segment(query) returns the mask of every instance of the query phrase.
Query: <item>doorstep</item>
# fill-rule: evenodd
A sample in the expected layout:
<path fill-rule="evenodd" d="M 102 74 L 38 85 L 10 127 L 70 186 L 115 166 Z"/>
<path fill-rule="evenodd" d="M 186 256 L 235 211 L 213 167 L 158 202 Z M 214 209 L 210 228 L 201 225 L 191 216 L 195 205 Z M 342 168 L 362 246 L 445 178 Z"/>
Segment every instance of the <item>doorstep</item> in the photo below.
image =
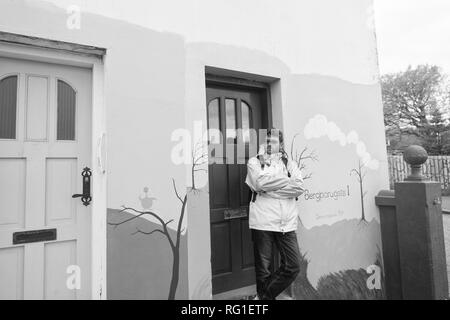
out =
<path fill-rule="evenodd" d="M 213 295 L 213 300 L 240 300 L 244 299 L 249 296 L 257 294 L 256 293 L 256 285 L 252 285 L 250 286 L 244 287 L 228 291 Z"/>
<path fill-rule="evenodd" d="M 213 300 L 247 300 L 249 296 L 254 296 L 256 293 L 256 285 L 253 285 L 241 288 L 213 295 Z M 277 296 L 276 300 L 292 300 L 294 299 L 285 292 L 284 292 Z"/>

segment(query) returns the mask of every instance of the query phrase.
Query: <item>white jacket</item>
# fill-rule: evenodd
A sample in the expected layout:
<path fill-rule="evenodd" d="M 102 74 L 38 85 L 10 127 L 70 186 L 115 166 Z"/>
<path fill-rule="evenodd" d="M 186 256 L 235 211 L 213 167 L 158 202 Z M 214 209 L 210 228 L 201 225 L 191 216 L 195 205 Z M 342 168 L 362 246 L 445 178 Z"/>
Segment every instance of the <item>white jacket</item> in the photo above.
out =
<path fill-rule="evenodd" d="M 296 197 L 298 197 L 305 191 L 303 178 L 301 172 L 296 162 L 290 159 L 287 164 L 287 168 L 292 176 L 289 179 L 286 167 L 281 158 L 281 153 L 269 155 L 264 154 L 265 162 L 264 168 L 261 168 L 261 163 L 259 159 L 255 157 L 250 158 L 247 164 L 247 171 L 246 184 L 254 191 L 258 193 L 255 202 L 250 201 L 249 214 L 249 228 L 254 229 L 281 232 L 289 232 L 297 229 L 298 221 L 298 213 Z"/>

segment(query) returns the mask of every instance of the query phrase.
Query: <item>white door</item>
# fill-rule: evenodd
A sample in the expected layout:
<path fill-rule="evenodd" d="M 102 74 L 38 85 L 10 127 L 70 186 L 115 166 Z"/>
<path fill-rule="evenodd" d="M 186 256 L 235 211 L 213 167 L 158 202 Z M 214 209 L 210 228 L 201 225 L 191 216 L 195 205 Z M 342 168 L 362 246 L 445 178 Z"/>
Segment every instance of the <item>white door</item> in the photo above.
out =
<path fill-rule="evenodd" d="M 72 198 L 73 194 L 82 194 L 82 171 L 84 167 L 91 167 L 91 98 L 92 76 L 91 70 L 82 68 L 0 57 L 0 299 L 89 299 L 91 291 L 90 266 L 91 205 L 85 207 L 79 198 Z M 13 234 L 20 240 L 18 244 L 13 244 Z M 33 232 L 37 230 L 48 230 L 44 232 Z M 54 236 L 56 230 L 56 240 L 52 240 Z M 78 278 L 80 286 L 77 290 Z"/>

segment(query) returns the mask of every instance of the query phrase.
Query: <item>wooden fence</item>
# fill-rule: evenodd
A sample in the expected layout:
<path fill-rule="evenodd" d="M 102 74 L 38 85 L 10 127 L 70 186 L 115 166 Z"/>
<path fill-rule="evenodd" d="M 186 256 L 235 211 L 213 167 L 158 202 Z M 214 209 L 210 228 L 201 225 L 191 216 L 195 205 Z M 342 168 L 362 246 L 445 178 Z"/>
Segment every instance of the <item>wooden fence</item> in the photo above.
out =
<path fill-rule="evenodd" d="M 443 190 L 448 190 L 450 187 L 450 156 L 429 156 L 428 160 L 422 167 L 422 174 L 433 181 L 440 182 Z M 393 189 L 395 182 L 403 181 L 409 174 L 410 169 L 406 162 L 403 159 L 403 155 L 388 155 L 390 182 L 391 189 Z"/>

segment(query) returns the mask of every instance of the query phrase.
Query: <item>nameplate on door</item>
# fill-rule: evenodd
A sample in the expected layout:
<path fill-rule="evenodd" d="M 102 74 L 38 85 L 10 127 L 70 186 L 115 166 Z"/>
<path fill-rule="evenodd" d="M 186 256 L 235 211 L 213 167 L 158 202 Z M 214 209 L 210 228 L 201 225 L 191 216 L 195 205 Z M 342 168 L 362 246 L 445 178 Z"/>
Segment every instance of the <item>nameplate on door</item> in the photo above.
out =
<path fill-rule="evenodd" d="M 13 233 L 13 245 L 20 244 L 32 243 L 34 242 L 51 241 L 56 240 L 57 236 L 57 232 L 56 229 L 45 229 L 41 230 L 33 230 Z"/>
<path fill-rule="evenodd" d="M 247 209 L 245 208 L 240 208 L 238 209 L 233 209 L 225 210 L 224 213 L 224 219 L 227 220 L 236 219 L 240 218 L 247 217 Z"/>

